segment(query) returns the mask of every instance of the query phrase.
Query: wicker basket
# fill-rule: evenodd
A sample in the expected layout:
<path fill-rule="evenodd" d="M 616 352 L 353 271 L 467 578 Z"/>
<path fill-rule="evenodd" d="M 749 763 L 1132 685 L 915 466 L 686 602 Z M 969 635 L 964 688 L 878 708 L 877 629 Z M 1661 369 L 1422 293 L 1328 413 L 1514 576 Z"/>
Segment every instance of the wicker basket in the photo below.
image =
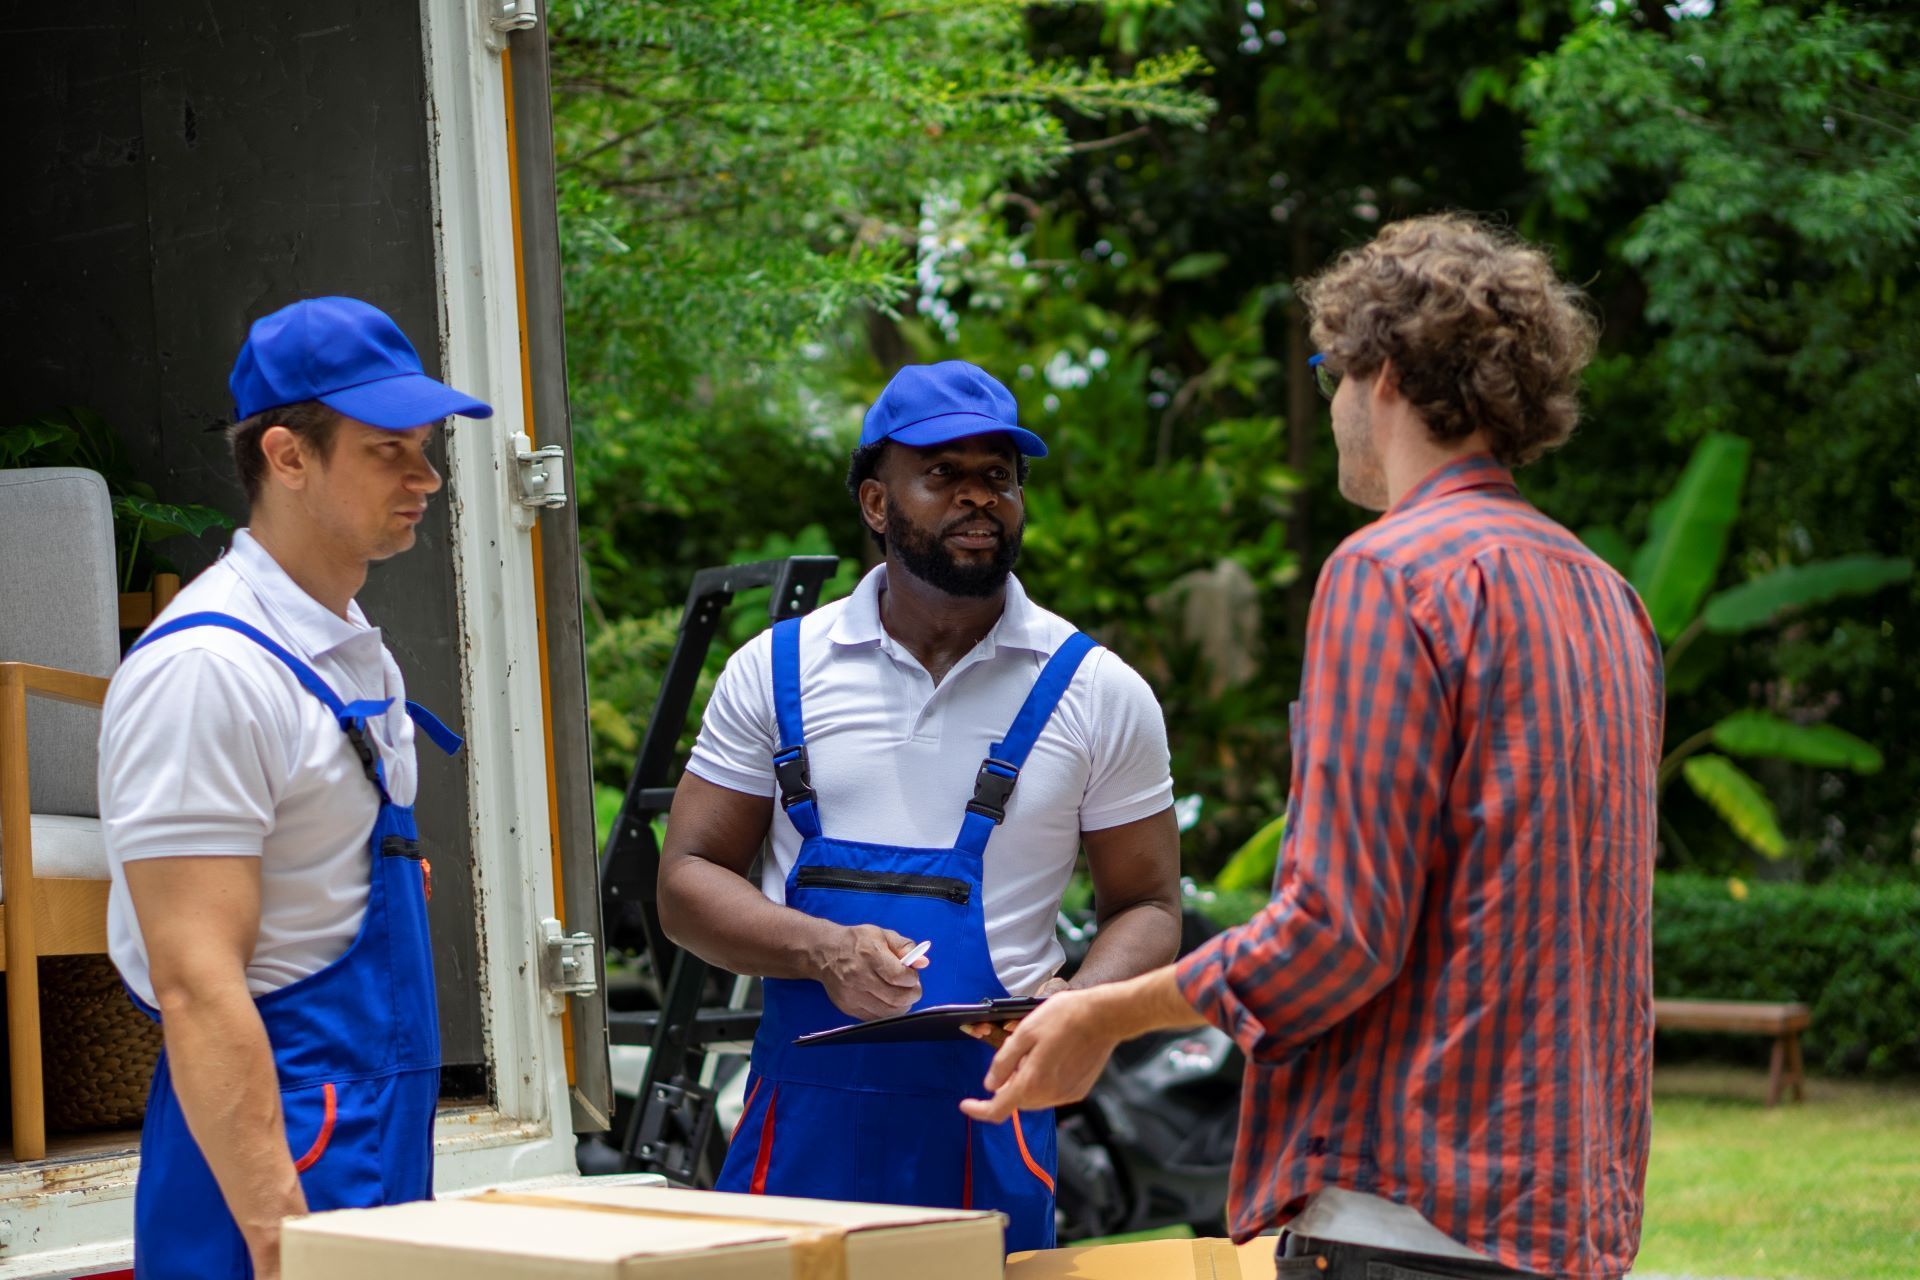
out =
<path fill-rule="evenodd" d="M 160 1027 L 136 1008 L 109 958 L 103 955 L 43 957 L 39 972 L 47 1129 L 66 1132 L 138 1126 L 143 1117 L 148 1090 L 162 1044 Z"/>

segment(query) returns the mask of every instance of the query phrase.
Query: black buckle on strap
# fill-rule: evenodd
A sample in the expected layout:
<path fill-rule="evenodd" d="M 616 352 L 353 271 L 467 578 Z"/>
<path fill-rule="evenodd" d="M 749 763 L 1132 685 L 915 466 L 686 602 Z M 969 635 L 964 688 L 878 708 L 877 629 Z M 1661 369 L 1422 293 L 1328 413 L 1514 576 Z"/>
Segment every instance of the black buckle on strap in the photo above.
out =
<path fill-rule="evenodd" d="M 804 744 L 774 756 L 773 763 L 777 782 L 780 789 L 782 808 L 790 810 L 800 804 L 813 800 L 814 794 L 810 782 L 810 772 L 806 748 Z"/>
<path fill-rule="evenodd" d="M 347 720 L 343 725 L 347 738 L 359 758 L 366 778 L 385 794 L 377 768 L 377 756 L 366 738 L 363 724 L 357 720 Z"/>
<path fill-rule="evenodd" d="M 389 834 L 382 839 L 381 852 L 383 856 L 408 858 L 421 861 L 423 854 L 417 840 L 397 834 Z"/>
<path fill-rule="evenodd" d="M 967 811 L 985 816 L 997 824 L 1004 819 L 1006 806 L 1017 782 L 1020 768 L 1004 760 L 990 757 L 981 764 L 977 777 L 973 795 L 967 806 Z"/>

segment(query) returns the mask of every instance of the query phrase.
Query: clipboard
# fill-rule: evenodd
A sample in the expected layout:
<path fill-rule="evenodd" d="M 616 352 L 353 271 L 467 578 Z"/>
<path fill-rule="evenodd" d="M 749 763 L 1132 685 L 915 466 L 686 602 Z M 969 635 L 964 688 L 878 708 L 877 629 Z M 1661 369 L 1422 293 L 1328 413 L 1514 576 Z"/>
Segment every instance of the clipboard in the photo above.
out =
<path fill-rule="evenodd" d="M 960 1029 L 965 1025 L 988 1022 L 1003 1022 L 1025 1016 L 1043 1003 L 1046 997 L 1011 997 L 971 1003 L 935 1005 L 888 1017 L 816 1032 L 798 1037 L 792 1043 L 796 1046 L 901 1043 L 956 1040 L 977 1043 Z"/>

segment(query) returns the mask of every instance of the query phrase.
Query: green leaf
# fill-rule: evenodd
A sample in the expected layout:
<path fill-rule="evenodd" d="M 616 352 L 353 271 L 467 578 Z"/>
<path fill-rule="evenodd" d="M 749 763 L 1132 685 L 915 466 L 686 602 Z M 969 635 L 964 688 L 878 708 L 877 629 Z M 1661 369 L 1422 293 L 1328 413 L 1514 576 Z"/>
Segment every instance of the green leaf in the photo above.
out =
<path fill-rule="evenodd" d="M 75 437 L 72 429 L 57 423 L 42 420 L 8 427 L 0 431 L 0 467 L 60 465 L 66 461 Z"/>
<path fill-rule="evenodd" d="M 1610 526 L 1593 526 L 1581 531 L 1579 535 L 1582 541 L 1596 556 L 1623 575 L 1627 575 L 1633 559 L 1633 550 L 1621 533 Z"/>
<path fill-rule="evenodd" d="M 136 522 L 141 528 L 143 540 L 151 542 L 179 536 L 198 536 L 215 527 L 232 528 L 234 522 L 221 511 L 206 506 L 168 504 L 133 495 L 122 495 L 114 502 L 116 516 Z"/>
<path fill-rule="evenodd" d="M 1200 279 L 1214 275 L 1227 265 L 1230 257 L 1224 252 L 1209 251 L 1192 253 L 1184 256 L 1167 267 L 1163 274 L 1165 279 L 1180 281 Z"/>
<path fill-rule="evenodd" d="M 1882 753 L 1870 743 L 1830 724 L 1800 725 L 1760 711 L 1742 711 L 1726 717 L 1712 728 L 1713 743 L 1720 749 L 1736 756 L 1782 759 L 1814 767 L 1847 769 L 1860 774 L 1876 774 L 1884 765 Z"/>
<path fill-rule="evenodd" d="M 1915 567 L 1910 559 L 1861 554 L 1782 568 L 1716 594 L 1707 603 L 1703 616 L 1708 629 L 1722 633 L 1739 633 L 1765 626 L 1792 612 L 1843 597 L 1864 595 L 1910 580 Z"/>
<path fill-rule="evenodd" d="M 1630 578 L 1644 601 L 1660 638 L 1669 643 L 1686 627 L 1718 573 L 1738 511 L 1752 446 L 1745 439 L 1717 432 L 1702 439 L 1675 487 L 1653 510 L 1648 539 L 1634 558 Z"/>
<path fill-rule="evenodd" d="M 1692 790 L 1722 817 L 1741 839 L 1757 852 L 1770 859 L 1779 859 L 1786 852 L 1786 841 L 1773 806 L 1758 784 L 1730 760 L 1720 755 L 1704 754 L 1687 759 L 1682 765 L 1682 773 Z"/>
<path fill-rule="evenodd" d="M 1286 826 L 1286 817 L 1284 813 L 1260 829 L 1230 857 L 1216 879 L 1216 885 L 1222 890 L 1237 891 L 1267 888 L 1271 884 L 1277 864 L 1278 852 Z"/>

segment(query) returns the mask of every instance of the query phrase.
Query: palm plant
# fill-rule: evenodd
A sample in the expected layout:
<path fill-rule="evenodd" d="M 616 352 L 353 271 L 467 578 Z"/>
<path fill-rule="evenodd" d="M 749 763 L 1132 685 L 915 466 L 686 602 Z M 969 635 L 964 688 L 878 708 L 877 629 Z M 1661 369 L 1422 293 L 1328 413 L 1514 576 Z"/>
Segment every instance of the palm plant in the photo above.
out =
<path fill-rule="evenodd" d="M 1701 440 L 1675 486 L 1654 508 L 1646 541 L 1634 550 L 1611 528 L 1590 529 L 1581 534 L 1591 548 L 1625 574 L 1641 596 L 1664 647 L 1669 695 L 1691 692 L 1711 669 L 1711 646 L 1699 645 L 1702 638 L 1736 636 L 1761 631 L 1840 598 L 1863 596 L 1909 580 L 1915 568 L 1910 560 L 1865 554 L 1781 566 L 1715 593 L 1740 505 L 1752 450 L 1748 440 L 1717 432 Z M 1733 759 L 1776 759 L 1804 766 L 1871 774 L 1883 767 L 1882 753 L 1872 744 L 1830 723 L 1801 723 L 1760 707 L 1739 710 L 1686 736 L 1666 752 L 1658 775 L 1661 792 L 1678 776 L 1756 853 L 1774 860 L 1788 849 L 1774 804 L 1763 787 Z M 1678 844 L 1677 835 L 1662 816 L 1663 835 Z"/>

